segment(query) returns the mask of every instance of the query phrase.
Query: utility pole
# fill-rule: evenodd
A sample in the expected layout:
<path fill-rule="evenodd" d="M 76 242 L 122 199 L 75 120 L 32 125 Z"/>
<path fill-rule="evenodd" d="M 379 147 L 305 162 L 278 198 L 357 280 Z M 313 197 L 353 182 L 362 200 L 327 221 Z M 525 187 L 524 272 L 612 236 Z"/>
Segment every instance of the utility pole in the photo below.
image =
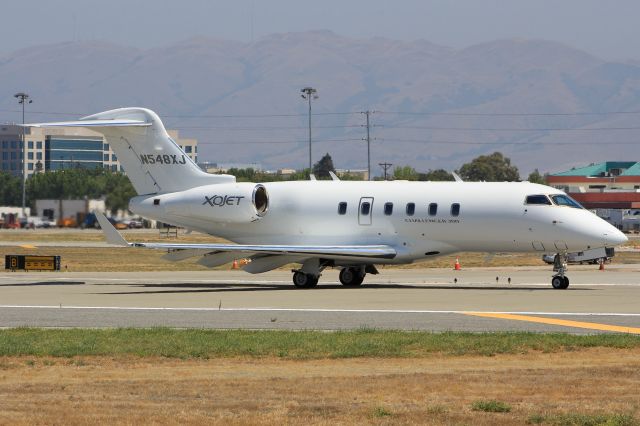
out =
<path fill-rule="evenodd" d="M 27 161 L 25 135 L 25 104 L 27 103 L 31 104 L 33 100 L 29 99 L 29 95 L 23 92 L 16 93 L 14 96 L 22 106 L 22 128 L 21 133 L 22 145 L 21 149 L 22 153 L 22 217 L 26 219 L 26 187 Z"/>
<path fill-rule="evenodd" d="M 387 178 L 387 171 L 392 165 L 391 163 L 384 162 L 378 164 L 383 168 L 384 174 L 384 179 L 386 182 Z"/>
<path fill-rule="evenodd" d="M 311 99 L 318 99 L 317 90 L 311 87 L 306 87 L 301 89 L 302 95 L 300 96 L 304 99 L 308 100 L 308 119 L 309 129 L 308 127 L 309 135 L 309 174 L 313 173 L 312 172 L 312 146 L 311 117 Z"/>
<path fill-rule="evenodd" d="M 366 139 L 365 139 L 367 143 L 367 164 L 368 176 L 368 180 L 372 180 L 371 173 L 371 167 L 370 144 L 370 117 L 371 111 L 368 110 L 362 113 L 366 115 Z"/>

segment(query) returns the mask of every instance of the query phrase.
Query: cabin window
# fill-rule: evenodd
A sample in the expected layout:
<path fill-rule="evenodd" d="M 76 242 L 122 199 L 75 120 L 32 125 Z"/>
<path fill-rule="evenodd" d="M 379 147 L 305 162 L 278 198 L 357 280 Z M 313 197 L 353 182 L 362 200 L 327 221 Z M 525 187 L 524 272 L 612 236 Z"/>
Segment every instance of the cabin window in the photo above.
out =
<path fill-rule="evenodd" d="M 390 202 L 386 202 L 384 206 L 384 214 L 388 216 L 392 215 L 393 211 L 393 203 Z"/>
<path fill-rule="evenodd" d="M 159 205 L 160 203 L 160 199 L 154 199 L 153 202 L 154 205 Z"/>
<path fill-rule="evenodd" d="M 584 208 L 577 202 L 570 197 L 566 195 L 552 195 L 550 196 L 554 203 L 559 206 L 565 206 L 580 209 Z"/>
<path fill-rule="evenodd" d="M 346 214 L 347 208 L 347 202 L 340 202 L 338 205 L 338 214 L 342 215 Z"/>
<path fill-rule="evenodd" d="M 428 208 L 428 212 L 429 216 L 434 216 L 437 214 L 437 210 L 438 206 L 437 203 L 430 203 Z"/>
<path fill-rule="evenodd" d="M 460 204 L 458 203 L 453 203 L 451 207 L 451 216 L 457 217 L 458 215 L 459 217 L 460 209 Z"/>
<path fill-rule="evenodd" d="M 406 214 L 409 216 L 413 216 L 415 212 L 415 204 L 413 203 L 408 203 L 406 206 Z"/>
<path fill-rule="evenodd" d="M 361 205 L 361 215 L 365 216 L 369 215 L 370 211 L 370 203 L 368 202 L 363 202 Z"/>
<path fill-rule="evenodd" d="M 530 195 L 526 197 L 526 199 L 525 204 L 530 205 L 551 205 L 551 201 L 544 195 Z"/>

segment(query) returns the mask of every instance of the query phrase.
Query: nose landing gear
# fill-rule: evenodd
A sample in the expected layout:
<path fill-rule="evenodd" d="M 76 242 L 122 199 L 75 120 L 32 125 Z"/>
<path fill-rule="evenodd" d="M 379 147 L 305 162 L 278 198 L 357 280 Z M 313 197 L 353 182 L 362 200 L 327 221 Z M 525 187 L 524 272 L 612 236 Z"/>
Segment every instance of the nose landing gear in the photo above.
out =
<path fill-rule="evenodd" d="M 551 282 L 553 289 L 567 289 L 570 283 L 569 278 L 564 275 L 567 269 L 566 258 L 565 254 L 557 253 L 554 259 L 554 272 L 558 272 L 553 277 Z"/>

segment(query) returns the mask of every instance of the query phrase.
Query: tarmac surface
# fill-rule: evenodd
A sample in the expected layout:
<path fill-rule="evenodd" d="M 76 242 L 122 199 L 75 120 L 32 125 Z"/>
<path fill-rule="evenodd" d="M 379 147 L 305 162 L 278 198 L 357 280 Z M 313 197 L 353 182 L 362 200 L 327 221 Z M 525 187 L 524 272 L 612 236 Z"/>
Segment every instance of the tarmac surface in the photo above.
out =
<path fill-rule="evenodd" d="M 291 283 L 291 273 L 282 270 L 255 276 L 239 271 L 137 273 L 8 272 L 0 273 L 0 327 L 32 326 L 41 327 L 143 327 L 162 326 L 184 328 L 283 329 L 314 329 L 329 330 L 363 328 L 442 331 L 551 331 L 577 333 L 621 332 L 640 334 L 640 265 L 608 265 L 604 272 L 593 266 L 572 267 L 568 274 L 572 282 L 568 290 L 554 290 L 550 284 L 551 272 L 549 267 L 491 268 L 474 268 L 457 271 L 446 269 L 382 269 L 380 275 L 368 277 L 360 288 L 345 288 L 338 283 L 336 270 L 325 271 L 317 288 L 304 290 L 296 289 Z"/>

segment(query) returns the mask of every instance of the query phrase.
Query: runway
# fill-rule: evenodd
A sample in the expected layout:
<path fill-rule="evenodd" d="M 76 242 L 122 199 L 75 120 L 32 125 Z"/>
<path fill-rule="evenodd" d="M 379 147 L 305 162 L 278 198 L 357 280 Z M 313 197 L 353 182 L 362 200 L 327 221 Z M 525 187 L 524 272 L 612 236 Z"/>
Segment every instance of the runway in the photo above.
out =
<path fill-rule="evenodd" d="M 384 269 L 379 276 L 368 276 L 362 288 L 346 288 L 338 284 L 337 271 L 325 271 L 317 289 L 301 290 L 293 287 L 289 271 L 279 271 L 258 275 L 235 271 L 136 273 L 0 273 L 0 327 L 32 326 L 43 327 L 144 327 L 161 326 L 185 328 L 308 329 L 333 330 L 361 328 L 442 331 L 550 331 L 578 333 L 624 332 L 640 335 L 640 265 L 617 265 L 600 272 L 594 266 L 574 267 L 570 270 L 571 286 L 566 290 L 553 290 L 550 285 L 551 270 L 547 267 L 509 268 L 475 268 L 457 271 L 446 269 Z"/>

